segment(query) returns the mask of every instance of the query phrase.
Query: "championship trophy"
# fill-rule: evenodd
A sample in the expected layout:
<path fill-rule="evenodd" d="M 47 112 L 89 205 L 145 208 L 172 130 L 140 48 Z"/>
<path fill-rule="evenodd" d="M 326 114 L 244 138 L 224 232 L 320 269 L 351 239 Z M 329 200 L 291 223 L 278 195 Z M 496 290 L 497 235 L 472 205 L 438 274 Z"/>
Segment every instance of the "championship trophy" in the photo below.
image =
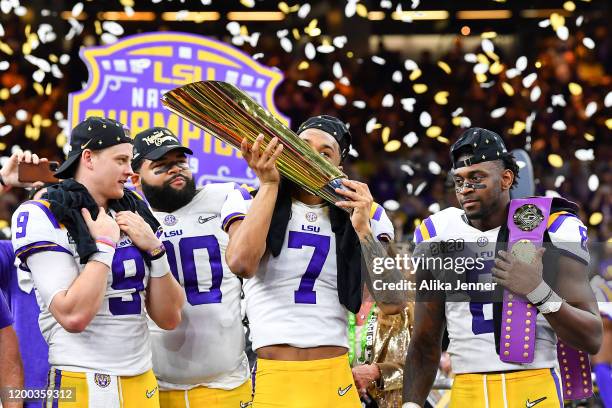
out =
<path fill-rule="evenodd" d="M 244 92 L 230 83 L 219 81 L 201 81 L 179 87 L 164 94 L 160 100 L 167 109 L 223 141 L 240 150 L 241 140 L 246 137 L 251 146 L 259 135 L 264 135 L 262 144 L 264 150 L 275 136 L 284 147 L 276 163 L 281 174 L 309 192 L 317 195 L 332 204 L 348 199 L 335 192 L 335 188 L 344 188 L 340 180 L 347 177 L 343 172 L 320 155 L 278 119 Z"/>

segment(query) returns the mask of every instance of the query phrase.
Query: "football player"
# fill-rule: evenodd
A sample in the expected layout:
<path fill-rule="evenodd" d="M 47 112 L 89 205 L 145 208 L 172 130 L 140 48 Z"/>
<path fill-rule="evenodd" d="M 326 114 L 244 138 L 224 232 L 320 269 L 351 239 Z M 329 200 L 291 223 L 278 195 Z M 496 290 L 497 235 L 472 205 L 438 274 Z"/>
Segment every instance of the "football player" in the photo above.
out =
<path fill-rule="evenodd" d="M 64 181 L 49 188 L 43 200 L 25 202 L 15 211 L 12 221 L 12 239 L 15 253 L 21 262 L 20 268 L 30 271 L 41 310 L 39 325 L 43 336 L 49 345 L 49 389 L 62 392 L 50 392 L 47 404 L 76 407 L 155 407 L 159 405 L 157 385 L 152 369 L 151 352 L 146 313 L 161 327 L 170 330 L 180 323 L 184 292 L 171 274 L 163 244 L 156 235 L 159 225 L 144 202 L 123 186 L 131 175 L 132 141 L 121 124 L 111 119 L 91 117 L 76 125 L 71 134 L 71 152 L 55 174 Z"/>
<path fill-rule="evenodd" d="M 361 303 L 362 279 L 362 255 L 369 272 L 373 256 L 385 256 L 386 252 L 378 240 L 393 240 L 393 228 L 382 207 L 375 204 L 366 184 L 343 179 L 346 190 L 336 189 L 347 199 L 336 203 L 339 208 L 327 205 L 320 197 L 313 195 L 281 178 L 275 163 L 283 148 L 275 137 L 261 153 L 262 136 L 251 147 L 244 139 L 241 148 L 242 154 L 259 179 L 260 186 L 254 197 L 245 189 L 241 188 L 230 193 L 222 211 L 223 226 L 230 236 L 226 257 L 231 270 L 245 279 L 244 287 L 247 314 L 257 357 L 253 407 L 359 407 L 360 403 L 348 361 L 347 308 L 357 312 Z M 324 115 L 308 119 L 298 130 L 299 137 L 335 166 L 339 166 L 346 157 L 350 146 L 350 134 L 345 124 L 337 118 Z M 397 293 L 388 293 L 385 299 L 374 294 L 380 308 L 391 314 L 399 312 L 404 305 Z M 341 208 L 353 210 L 351 217 Z"/>
<path fill-rule="evenodd" d="M 527 328 L 519 333 L 520 341 L 525 340 L 523 357 L 531 350 L 528 341 L 536 339 L 533 362 L 511 363 L 502 361 L 496 349 L 509 347 L 510 327 L 506 327 L 501 347 L 497 345 L 495 331 L 495 309 L 486 292 L 474 294 L 475 302 L 451 300 L 451 291 L 445 291 L 443 296 L 427 297 L 416 301 L 415 324 L 406 360 L 404 382 L 404 407 L 422 407 L 432 385 L 440 359 L 442 334 L 446 325 L 450 341 L 448 348 L 455 377 L 451 394 L 451 407 L 563 407 L 563 400 L 558 373 L 554 369 L 557 365 L 557 336 L 578 349 L 592 353 L 597 351 L 601 343 L 602 327 L 593 295 L 588 282 L 586 268 L 589 258 L 586 242 L 586 228 L 575 214 L 576 206 L 562 199 L 553 200 L 544 236 L 549 246 L 533 251 L 533 263 L 520 261 L 515 254 L 495 249 L 500 229 L 507 224 L 510 190 L 516 182 L 518 166 L 513 156 L 508 153 L 500 135 L 485 129 L 473 128 L 465 131 L 451 149 L 456 196 L 462 208 L 447 208 L 428 217 L 415 232 L 416 248 L 428 248 L 450 253 L 463 245 L 467 254 L 474 248 L 480 261 L 472 254 L 475 262 L 461 274 L 467 282 L 494 283 L 518 295 L 526 296 L 532 304 L 527 305 L 522 315 L 507 313 L 503 322 L 508 323 L 515 319 L 536 319 L 536 333 Z M 418 284 L 436 278 L 436 265 L 418 269 Z M 543 269 L 557 274 L 554 289 L 547 285 L 552 280 Z M 578 301 L 565 301 L 561 298 L 582 299 Z"/>
<path fill-rule="evenodd" d="M 143 193 L 164 229 L 163 240 L 168 256 L 172 273 L 184 288 L 187 300 L 182 311 L 182 322 L 173 332 L 160 329 L 154 322 L 150 322 L 154 371 L 160 386 L 160 404 L 162 408 L 195 407 L 237 407 L 251 400 L 249 365 L 244 349 L 244 334 L 240 307 L 241 281 L 226 267 L 225 254 L 228 236 L 221 228 L 220 211 L 227 195 L 238 186 L 233 183 L 208 184 L 197 190 L 186 156 L 191 150 L 183 146 L 169 129 L 156 127 L 143 131 L 135 137 L 132 182 Z"/>

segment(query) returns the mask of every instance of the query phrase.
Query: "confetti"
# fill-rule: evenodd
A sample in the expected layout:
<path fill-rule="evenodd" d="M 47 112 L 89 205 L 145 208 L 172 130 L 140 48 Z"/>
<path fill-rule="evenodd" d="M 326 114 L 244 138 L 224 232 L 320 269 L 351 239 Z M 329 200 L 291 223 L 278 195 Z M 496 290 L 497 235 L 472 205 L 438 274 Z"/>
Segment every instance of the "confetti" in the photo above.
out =
<path fill-rule="evenodd" d="M 574 152 L 576 158 L 581 161 L 593 161 L 595 158 L 593 149 L 579 149 Z"/>
<path fill-rule="evenodd" d="M 414 192 L 414 195 L 417 196 L 422 192 L 427 185 L 427 182 L 421 182 L 417 187 Z"/>
<path fill-rule="evenodd" d="M 514 90 L 512 86 L 508 83 L 507 82 L 503 82 L 502 85 L 502 87 L 505 93 L 509 96 L 513 96 L 514 94 Z"/>
<path fill-rule="evenodd" d="M 12 130 L 13 129 L 12 125 L 8 124 L 1 127 L 0 128 L 0 137 L 3 137 L 9 134 Z"/>
<path fill-rule="evenodd" d="M 409 148 L 412 148 L 417 142 L 418 144 L 418 137 L 415 132 L 409 132 L 408 134 L 404 136 L 403 141 Z"/>
<path fill-rule="evenodd" d="M 532 73 L 523 78 L 522 83 L 525 88 L 530 88 L 533 84 L 537 78 L 537 74 L 535 72 L 533 73 Z"/>
<path fill-rule="evenodd" d="M 8 69 L 10 65 L 11 64 L 7 61 L 0 61 L 0 71 L 3 71 Z"/>
<path fill-rule="evenodd" d="M 512 79 L 519 75 L 520 73 L 521 72 L 517 69 L 515 68 L 511 68 L 506 71 L 506 76 L 508 79 Z"/>
<path fill-rule="evenodd" d="M 392 80 L 397 83 L 401 83 L 403 79 L 403 76 L 401 72 L 396 70 L 392 75 Z"/>
<path fill-rule="evenodd" d="M 412 71 L 418 69 L 418 66 L 415 61 L 411 60 L 412 59 L 407 59 L 404 63 L 404 68 L 408 71 Z"/>
<path fill-rule="evenodd" d="M 420 113 L 419 120 L 420 125 L 424 127 L 424 128 L 428 128 L 432 124 L 432 120 L 431 116 L 428 112 L 424 111 Z"/>
<path fill-rule="evenodd" d="M 393 106 L 394 102 L 394 98 L 392 94 L 386 94 L 383 98 L 381 104 L 382 107 L 388 108 Z"/>
<path fill-rule="evenodd" d="M 384 65 L 386 62 L 387 61 L 383 58 L 378 56 L 372 56 L 371 59 L 373 62 L 379 65 Z"/>
<path fill-rule="evenodd" d="M 329 43 L 329 41 L 324 41 L 321 45 L 317 47 L 317 50 L 319 53 L 326 54 L 333 52 L 335 50 L 334 46 Z"/>
<path fill-rule="evenodd" d="M 552 125 L 552 129 L 559 131 L 564 131 L 568 128 L 563 120 L 556 120 Z"/>
<path fill-rule="evenodd" d="M 603 215 L 602 213 L 597 211 L 597 212 L 592 213 L 590 217 L 589 218 L 589 224 L 593 226 L 599 225 L 603 220 Z"/>
<path fill-rule="evenodd" d="M 372 132 L 377 124 L 377 119 L 374 117 L 373 117 L 366 123 L 366 127 L 365 129 L 368 134 Z"/>
<path fill-rule="evenodd" d="M 416 99 L 414 98 L 404 98 L 400 100 L 400 101 L 404 110 L 409 112 L 413 112 L 414 108 L 414 104 L 416 103 Z"/>
<path fill-rule="evenodd" d="M 339 62 L 334 62 L 332 69 L 333 75 L 338 79 L 340 79 L 343 75 L 343 71 L 341 66 Z"/>
<path fill-rule="evenodd" d="M 535 86 L 530 93 L 530 100 L 531 102 L 535 102 L 540 98 L 541 94 L 541 90 L 539 86 Z"/>
<path fill-rule="evenodd" d="M 442 129 L 438 126 L 430 126 L 426 131 L 426 135 L 431 138 L 436 138 L 441 135 Z"/>
<path fill-rule="evenodd" d="M 306 61 L 301 61 L 298 66 L 298 70 L 304 70 L 309 68 L 310 64 Z"/>
<path fill-rule="evenodd" d="M 346 98 L 344 95 L 340 94 L 336 93 L 333 97 L 334 104 L 335 103 L 340 106 L 345 106 L 347 102 Z"/>
<path fill-rule="evenodd" d="M 441 208 L 439 203 L 433 203 L 428 207 L 428 211 L 431 213 L 435 213 L 439 212 Z"/>
<path fill-rule="evenodd" d="M 545 197 L 560 197 L 559 193 L 553 190 L 546 190 L 545 193 Z"/>
<path fill-rule="evenodd" d="M 587 184 L 590 191 L 595 191 L 598 189 L 599 185 L 599 179 L 597 175 L 596 174 L 592 174 L 589 178 Z"/>
<path fill-rule="evenodd" d="M 400 207 L 400 203 L 395 200 L 394 200 L 390 199 L 392 200 L 387 200 L 383 203 L 383 207 L 388 211 L 397 211 Z"/>
<path fill-rule="evenodd" d="M 71 11 L 72 16 L 76 18 L 77 17 L 83 12 L 84 7 L 83 3 L 79 2 L 73 6 L 73 7 Z"/>
<path fill-rule="evenodd" d="M 399 169 L 405 172 L 410 176 L 412 176 L 414 175 L 414 171 L 411 166 L 410 166 L 406 164 L 402 164 Z"/>
<path fill-rule="evenodd" d="M 438 61 L 437 65 L 447 74 L 451 74 L 452 71 L 450 67 L 446 62 L 442 61 Z"/>
<path fill-rule="evenodd" d="M 595 47 L 595 43 L 591 38 L 587 37 L 584 37 L 582 43 L 583 41 L 583 45 L 589 49 L 594 49 Z"/>
<path fill-rule="evenodd" d="M 590 101 L 592 102 L 588 103 L 585 109 L 585 114 L 587 118 L 590 118 L 597 110 L 597 103 L 594 101 Z"/>
<path fill-rule="evenodd" d="M 516 61 L 515 65 L 516 69 L 522 72 L 523 71 L 527 68 L 528 60 L 526 56 L 520 56 Z"/>
<path fill-rule="evenodd" d="M 585 133 L 584 136 L 584 138 L 588 141 L 594 141 L 595 139 L 595 137 L 589 133 Z"/>
<path fill-rule="evenodd" d="M 504 65 L 500 63 L 497 61 L 496 61 L 490 66 L 489 71 L 492 75 L 497 75 L 501 73 L 504 69 Z"/>
<path fill-rule="evenodd" d="M 414 84 L 413 87 L 414 92 L 418 94 L 421 94 L 426 92 L 427 90 L 428 89 L 426 84 Z"/>
<path fill-rule="evenodd" d="M 563 166 L 563 160 L 561 156 L 557 154 L 549 154 L 548 157 L 548 163 L 552 166 L 556 168 L 559 168 Z"/>
<path fill-rule="evenodd" d="M 396 140 L 392 140 L 385 144 L 384 149 L 387 152 L 393 152 L 398 150 L 401 146 L 401 142 L 400 142 Z"/>
<path fill-rule="evenodd" d="M 482 39 L 481 46 L 482 48 L 485 53 L 490 53 L 494 52 L 494 45 L 492 41 L 488 39 L 484 39 L 483 41 Z"/>
<path fill-rule="evenodd" d="M 359 155 L 357 151 L 352 147 L 354 146 L 350 146 L 349 155 L 351 155 L 353 157 L 359 157 Z"/>
<path fill-rule="evenodd" d="M 568 11 L 571 12 L 575 11 L 576 7 L 575 3 L 574 3 L 571 1 L 567 1 L 563 3 L 563 8 Z"/>
<path fill-rule="evenodd" d="M 579 27 L 581 26 L 584 19 L 585 18 L 581 15 L 582 16 L 577 17 L 576 22 L 576 26 Z"/>
<path fill-rule="evenodd" d="M 346 36 L 336 36 L 332 41 L 333 45 L 337 48 L 343 48 L 346 44 L 348 40 Z"/>
<path fill-rule="evenodd" d="M 476 63 L 478 60 L 476 55 L 472 53 L 468 53 L 464 55 L 464 60 L 469 63 Z M 406 69 L 408 69 L 407 67 Z"/>
<path fill-rule="evenodd" d="M 309 3 L 304 3 L 306 4 L 301 5 L 297 13 L 297 16 L 302 19 L 304 19 L 307 17 L 311 10 L 311 7 Z"/>
<path fill-rule="evenodd" d="M 249 8 L 253 8 L 255 5 L 255 0 L 240 0 L 240 3 L 246 7 Z"/>
<path fill-rule="evenodd" d="M 582 86 L 577 83 L 573 82 L 570 82 L 568 86 L 569 90 L 572 95 L 577 96 L 582 94 Z"/>
<path fill-rule="evenodd" d="M 554 184 L 555 188 L 559 188 L 565 180 L 565 176 L 561 175 L 560 175 L 556 177 Z"/>
<path fill-rule="evenodd" d="M 434 99 L 435 102 L 440 105 L 445 105 L 449 102 L 448 101 L 449 92 L 445 91 L 440 91 L 435 94 Z"/>
<path fill-rule="evenodd" d="M 24 109 L 20 109 L 15 112 L 15 116 L 19 121 L 23 121 L 27 120 L 28 114 Z"/>
<path fill-rule="evenodd" d="M 482 63 L 477 63 L 473 68 L 473 70 L 474 74 L 479 75 L 485 74 L 488 70 L 490 65 Z"/>
<path fill-rule="evenodd" d="M 550 22 L 551 27 L 552 26 L 553 30 L 557 31 L 560 28 L 565 26 L 565 18 L 561 15 L 557 13 L 552 13 L 549 18 Z"/>
<path fill-rule="evenodd" d="M 418 78 L 422 75 L 422 71 L 421 70 L 417 68 L 418 69 L 413 70 L 409 76 L 409 79 L 412 81 L 416 80 Z"/>
<path fill-rule="evenodd" d="M 500 107 L 502 108 L 493 109 L 495 110 L 491 111 L 490 116 L 493 118 L 499 118 L 503 116 L 506 113 L 507 109 L 506 107 Z"/>
<path fill-rule="evenodd" d="M 554 106 L 559 106 L 564 107 L 566 106 L 566 102 L 563 95 L 561 94 L 557 94 L 559 95 L 552 95 L 551 99 L 553 107 Z"/>
<path fill-rule="evenodd" d="M 106 21 L 102 23 L 102 28 L 111 34 L 115 36 L 120 36 L 124 34 L 124 30 L 122 26 L 117 23 L 113 21 Z"/>
<path fill-rule="evenodd" d="M 287 38 L 288 37 L 284 37 L 280 39 L 280 44 L 284 51 L 288 53 L 289 53 L 292 51 L 293 47 L 292 41 Z"/>
<path fill-rule="evenodd" d="M 441 166 L 437 163 L 433 161 L 430 161 L 428 164 L 428 168 L 429 172 L 435 175 L 439 175 L 441 172 Z"/>
<path fill-rule="evenodd" d="M 612 105 L 612 91 L 611 91 L 607 93 L 604 99 L 604 106 L 607 107 L 611 107 Z"/>
<path fill-rule="evenodd" d="M 382 142 L 386 144 L 389 140 L 390 134 L 390 129 L 388 126 L 383 128 L 381 135 Z"/>
<path fill-rule="evenodd" d="M 309 42 L 309 43 L 306 44 L 304 51 L 305 51 L 305 55 L 309 60 L 313 60 L 315 58 L 316 54 L 316 50 L 313 44 Z"/>
<path fill-rule="evenodd" d="M 353 106 L 359 109 L 365 109 L 366 107 L 367 106 L 365 101 L 360 100 L 356 100 L 352 102 Z"/>
<path fill-rule="evenodd" d="M 319 86 L 319 87 L 322 92 L 324 97 L 328 97 L 327 96 L 335 87 L 334 83 L 330 81 L 323 81 Z"/>
<path fill-rule="evenodd" d="M 566 41 L 569 37 L 569 31 L 567 27 L 565 26 L 561 27 L 559 27 L 556 31 L 557 36 L 563 41 Z"/>
<path fill-rule="evenodd" d="M 345 8 L 345 15 L 348 19 L 354 16 L 356 12 L 357 0 L 348 0 L 346 5 Z"/>
<path fill-rule="evenodd" d="M 312 83 L 308 81 L 302 80 L 298 80 L 297 83 L 298 86 L 305 87 L 309 88 L 312 87 Z"/>
<path fill-rule="evenodd" d="M 509 130 L 509 134 L 510 133 L 514 135 L 517 135 L 524 131 L 526 126 L 525 122 L 519 121 L 515 121 L 513 125 L 513 128 Z"/>

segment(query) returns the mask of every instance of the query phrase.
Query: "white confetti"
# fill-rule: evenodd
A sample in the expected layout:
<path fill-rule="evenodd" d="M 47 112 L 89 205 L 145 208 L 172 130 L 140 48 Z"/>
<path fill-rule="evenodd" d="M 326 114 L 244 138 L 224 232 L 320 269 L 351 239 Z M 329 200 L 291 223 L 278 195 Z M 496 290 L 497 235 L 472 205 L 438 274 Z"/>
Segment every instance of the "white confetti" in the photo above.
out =
<path fill-rule="evenodd" d="M 595 191 L 598 189 L 599 185 L 599 180 L 597 175 L 595 174 L 593 174 L 589 177 L 588 182 L 588 187 L 590 191 Z"/>
<path fill-rule="evenodd" d="M 558 176 L 557 176 L 554 182 L 555 189 L 556 188 L 562 187 L 561 186 L 565 180 L 565 176 L 561 175 L 560 175 Z"/>
<path fill-rule="evenodd" d="M 9 14 L 13 7 L 14 6 L 12 1 L 7 0 L 4 0 L 0 1 L 0 10 L 1 10 L 3 14 Z"/>
<path fill-rule="evenodd" d="M 124 30 L 122 26 L 116 22 L 114 21 L 104 21 L 102 24 L 102 28 L 106 31 L 116 36 L 119 36 L 124 34 Z"/>
<path fill-rule="evenodd" d="M 25 55 L 24 57 L 27 61 L 36 66 L 41 70 L 45 72 L 50 72 L 51 68 L 51 66 L 48 61 L 45 60 L 41 58 L 38 58 L 30 54 L 29 55 Z"/>
<path fill-rule="evenodd" d="M 284 29 L 282 30 L 278 30 L 276 34 L 279 39 L 285 37 L 289 34 L 289 30 L 288 29 Z"/>
<path fill-rule="evenodd" d="M 11 64 L 7 61 L 0 61 L 0 71 L 3 71 L 8 69 L 10 65 Z"/>
<path fill-rule="evenodd" d="M 526 56 L 519 56 L 521 57 L 517 58 L 515 65 L 516 69 L 522 72 L 523 71 L 527 68 L 528 60 Z"/>
<path fill-rule="evenodd" d="M 335 94 L 333 97 L 333 102 L 340 106 L 345 106 L 347 102 L 346 98 L 344 95 L 340 94 Z"/>
<path fill-rule="evenodd" d="M 474 75 L 475 74 L 485 74 L 488 70 L 490 65 L 482 63 L 477 63 L 473 68 Z"/>
<path fill-rule="evenodd" d="M 316 50 L 313 44 L 309 42 L 310 43 L 307 43 L 304 50 L 305 52 L 305 56 L 310 60 L 314 59 L 316 55 Z"/>
<path fill-rule="evenodd" d="M 556 33 L 559 39 L 563 40 L 561 41 L 566 41 L 569 37 L 569 29 L 565 26 L 560 26 L 556 31 Z"/>
<path fill-rule="evenodd" d="M 372 56 L 372 58 L 371 58 L 373 62 L 379 65 L 383 65 L 387 62 L 386 61 L 384 58 L 377 56 Z"/>
<path fill-rule="evenodd" d="M 306 18 L 310 12 L 311 11 L 311 7 L 309 3 L 306 3 L 301 6 L 300 7 L 297 13 L 297 16 L 302 19 Z"/>
<path fill-rule="evenodd" d="M 394 98 L 392 94 L 386 94 L 383 98 L 381 103 L 382 107 L 384 107 L 388 108 L 393 106 L 394 102 Z"/>
<path fill-rule="evenodd" d="M 463 128 L 467 128 L 471 127 L 472 124 L 470 119 L 469 118 L 464 116 L 464 117 L 461 118 L 460 127 Z"/>
<path fill-rule="evenodd" d="M 293 47 L 292 41 L 287 38 L 288 37 L 284 37 L 280 39 L 280 42 L 281 46 L 285 52 L 289 53 L 292 51 Z"/>
<path fill-rule="evenodd" d="M 564 121 L 562 120 L 556 120 L 552 125 L 552 129 L 559 131 L 563 131 L 567 129 L 567 127 Z"/>
<path fill-rule="evenodd" d="M 226 28 L 232 36 L 236 36 L 240 34 L 240 24 L 236 21 L 230 21 L 226 26 Z"/>
<path fill-rule="evenodd" d="M 8 124 L 3 126 L 0 129 L 0 137 L 3 137 L 10 133 L 13 128 L 12 125 Z"/>
<path fill-rule="evenodd" d="M 541 94 L 541 90 L 539 86 L 535 86 L 530 93 L 530 98 L 531 102 L 535 102 L 540 98 Z"/>
<path fill-rule="evenodd" d="M 76 18 L 77 17 L 81 14 L 84 8 L 84 7 L 83 3 L 79 2 L 73 6 L 73 7 L 71 11 L 72 16 Z"/>
<path fill-rule="evenodd" d="M 381 0 L 380 3 L 380 7 L 384 9 L 391 9 L 392 7 L 392 2 L 389 0 Z"/>
<path fill-rule="evenodd" d="M 332 69 L 333 75 L 338 79 L 340 79 L 343 75 L 343 71 L 340 63 L 338 62 L 334 62 Z"/>
<path fill-rule="evenodd" d="M 353 17 L 355 15 L 356 11 L 357 0 L 348 0 L 347 4 L 346 4 L 344 12 L 346 17 L 349 18 Z"/>
<path fill-rule="evenodd" d="M 5 34 L 5 32 L 2 24 L 0 22 L 0 37 L 3 37 Z"/>
<path fill-rule="evenodd" d="M 352 147 L 354 146 L 350 146 L 349 155 L 353 157 L 359 157 L 359 155 L 357 151 Z"/>
<path fill-rule="evenodd" d="M 335 88 L 335 84 L 331 81 L 327 80 L 320 83 L 319 88 L 324 92 L 330 92 Z"/>
<path fill-rule="evenodd" d="M 490 53 L 494 52 L 494 46 L 493 42 L 489 39 L 483 39 L 481 43 L 481 46 L 484 52 L 486 53 Z"/>
<path fill-rule="evenodd" d="M 404 66 L 407 71 L 412 71 L 418 69 L 418 66 L 416 62 L 410 59 L 408 59 L 404 62 Z"/>
<path fill-rule="evenodd" d="M 576 26 L 579 27 L 582 25 L 584 18 L 581 14 L 578 18 L 577 16 L 576 22 Z"/>
<path fill-rule="evenodd" d="M 346 44 L 348 40 L 346 36 L 336 36 L 332 41 L 333 45 L 337 48 L 343 48 Z"/>
<path fill-rule="evenodd" d="M 458 108 L 454 111 L 451 113 L 452 117 L 456 117 L 462 114 L 463 112 L 463 108 L 460 107 Z"/>
<path fill-rule="evenodd" d="M 521 72 L 517 69 L 515 68 L 511 68 L 506 71 L 506 75 L 508 79 L 512 79 L 519 75 L 520 73 Z"/>
<path fill-rule="evenodd" d="M 534 72 L 524 77 L 522 83 L 525 88 L 529 88 L 534 83 L 537 78 L 537 74 Z"/>
<path fill-rule="evenodd" d="M 609 107 L 612 106 L 612 91 L 610 91 L 605 97 L 604 101 L 604 105 L 605 107 Z"/>
<path fill-rule="evenodd" d="M 583 42 L 584 46 L 588 48 L 589 49 L 594 49 L 595 47 L 595 43 L 591 38 L 587 37 L 585 37 L 584 39 L 583 37 Z"/>
<path fill-rule="evenodd" d="M 53 31 L 53 27 L 49 24 L 44 23 L 39 26 L 39 27 L 37 31 L 37 35 L 40 40 L 43 44 L 46 43 L 54 41 L 57 37 L 56 33 Z"/>
<path fill-rule="evenodd" d="M 406 185 L 407 194 L 410 195 L 412 195 L 413 189 L 413 185 L 409 183 L 409 184 Z"/>
<path fill-rule="evenodd" d="M 555 106 L 560 106 L 564 107 L 566 106 L 566 102 L 564 98 L 563 94 L 559 94 L 555 95 L 552 95 L 551 99 L 552 101 L 552 105 Z"/>
<path fill-rule="evenodd" d="M 252 57 L 254 60 L 258 60 L 264 57 L 264 53 L 259 52 L 259 53 L 254 54 Z"/>
<path fill-rule="evenodd" d="M 70 61 L 70 55 L 68 54 L 62 54 L 59 59 L 60 64 L 65 65 Z"/>
<path fill-rule="evenodd" d="M 536 116 L 536 112 L 534 111 L 528 116 L 525 123 L 526 123 L 526 125 L 525 129 L 527 134 L 530 134 L 531 132 L 532 126 L 534 122 Z M 530 136 L 529 138 L 529 143 L 530 141 Z"/>
<path fill-rule="evenodd" d="M 415 188 L 414 195 L 417 196 L 422 192 L 427 185 L 427 182 L 425 181 L 421 183 Z"/>
<path fill-rule="evenodd" d="M 416 103 L 416 99 L 414 98 L 404 98 L 400 100 L 400 101 L 404 110 L 409 112 L 413 112 L 414 110 L 414 104 Z"/>
<path fill-rule="evenodd" d="M 212 2 L 212 0 L 201 0 L 202 5 L 206 6 L 211 4 Z"/>
<path fill-rule="evenodd" d="M 551 24 L 550 20 L 548 19 L 546 19 L 539 22 L 538 21 L 538 26 L 541 28 L 545 28 L 550 26 Z"/>
<path fill-rule="evenodd" d="M 328 43 L 325 43 L 317 47 L 317 51 L 320 53 L 327 54 L 332 52 L 335 50 L 334 46 Z"/>
<path fill-rule="evenodd" d="M 421 125 L 422 126 L 426 128 L 430 127 L 432 123 L 432 119 L 430 114 L 428 112 L 424 111 L 420 114 L 419 118 L 419 122 Z"/>
<path fill-rule="evenodd" d="M 387 210 L 390 211 L 395 211 L 399 209 L 400 207 L 400 203 L 395 200 L 388 200 L 383 203 L 383 207 Z"/>
<path fill-rule="evenodd" d="M 10 94 L 17 94 L 22 88 L 20 84 L 17 84 L 10 88 Z"/>
<path fill-rule="evenodd" d="M 476 63 L 478 60 L 477 56 L 473 53 L 466 53 L 464 57 L 464 60 L 469 63 Z"/>
<path fill-rule="evenodd" d="M 359 109 L 365 109 L 366 107 L 367 106 L 365 101 L 359 100 L 354 100 L 352 104 L 353 106 Z"/>
<path fill-rule="evenodd" d="M 34 80 L 34 81 L 39 83 L 43 81 L 45 74 L 41 69 L 37 70 L 33 73 L 32 77 Z"/>
<path fill-rule="evenodd" d="M 417 142 L 418 144 L 419 139 L 415 132 L 409 132 L 408 134 L 404 136 L 403 141 L 409 148 L 412 148 Z"/>
<path fill-rule="evenodd" d="M 106 32 L 102 34 L 100 38 L 102 43 L 105 44 L 112 44 L 118 41 L 118 38 L 112 34 Z"/>
<path fill-rule="evenodd" d="M 415 9 L 419 6 L 420 2 L 420 0 L 412 0 L 411 3 L 411 9 Z"/>
<path fill-rule="evenodd" d="M 440 204 L 438 203 L 433 203 L 428 207 L 428 211 L 431 213 L 436 213 L 440 211 Z"/>
<path fill-rule="evenodd" d="M 350 86 L 350 82 L 348 78 L 344 76 L 342 78 L 341 77 L 339 81 L 342 85 L 349 86 Z"/>
<path fill-rule="evenodd" d="M 27 120 L 27 111 L 24 110 L 24 109 L 20 109 L 15 112 L 15 116 L 18 120 L 23 121 Z"/>
<path fill-rule="evenodd" d="M 403 79 L 403 75 L 402 75 L 401 71 L 396 70 L 392 75 L 392 80 L 397 83 L 401 83 Z"/>
<path fill-rule="evenodd" d="M 585 114 L 587 117 L 591 117 L 597 110 L 597 103 L 594 101 L 590 101 L 592 102 L 588 103 L 585 109 Z"/>
<path fill-rule="evenodd" d="M 298 86 L 304 87 L 308 87 L 308 88 L 312 87 L 312 83 L 304 80 L 298 80 L 297 83 Z"/>
<path fill-rule="evenodd" d="M 430 161 L 428 164 L 428 169 L 431 173 L 435 175 L 439 175 L 441 171 L 441 166 L 437 163 L 433 161 Z"/>
<path fill-rule="evenodd" d="M 553 190 L 546 190 L 545 192 L 545 196 L 548 197 L 560 197 L 560 194 L 557 192 Z"/>
<path fill-rule="evenodd" d="M 493 118 L 499 118 L 505 114 L 507 110 L 507 108 L 505 107 L 501 107 L 496 109 L 495 108 L 492 112 L 491 110 L 490 116 Z"/>
<path fill-rule="evenodd" d="M 377 120 L 375 117 L 373 117 L 366 123 L 366 127 L 365 129 L 368 134 L 372 132 L 373 131 L 375 126 L 376 126 Z"/>
<path fill-rule="evenodd" d="M 401 170 L 405 172 L 410 176 L 412 176 L 414 175 L 414 171 L 411 166 L 410 166 L 406 164 L 402 164 L 400 167 Z"/>
<path fill-rule="evenodd" d="M 577 159 L 581 161 L 592 161 L 595 159 L 593 150 L 592 148 L 590 149 L 580 149 L 576 150 L 574 154 Z"/>

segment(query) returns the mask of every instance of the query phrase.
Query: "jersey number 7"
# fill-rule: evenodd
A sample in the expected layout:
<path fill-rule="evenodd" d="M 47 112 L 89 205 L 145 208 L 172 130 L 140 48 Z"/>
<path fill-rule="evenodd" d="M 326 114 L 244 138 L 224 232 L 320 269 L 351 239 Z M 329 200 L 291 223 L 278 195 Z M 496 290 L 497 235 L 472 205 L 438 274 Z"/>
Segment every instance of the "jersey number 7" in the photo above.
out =
<path fill-rule="evenodd" d="M 304 246 L 309 246 L 314 247 L 314 251 L 312 257 L 302 278 L 298 289 L 294 294 L 294 302 L 300 304 L 316 304 L 316 293 L 313 289 L 316 280 L 319 276 L 321 272 L 328 255 L 330 247 L 330 236 L 294 231 L 290 231 L 288 238 L 288 248 L 300 249 Z"/>

